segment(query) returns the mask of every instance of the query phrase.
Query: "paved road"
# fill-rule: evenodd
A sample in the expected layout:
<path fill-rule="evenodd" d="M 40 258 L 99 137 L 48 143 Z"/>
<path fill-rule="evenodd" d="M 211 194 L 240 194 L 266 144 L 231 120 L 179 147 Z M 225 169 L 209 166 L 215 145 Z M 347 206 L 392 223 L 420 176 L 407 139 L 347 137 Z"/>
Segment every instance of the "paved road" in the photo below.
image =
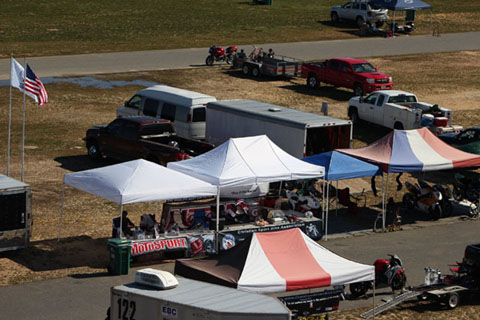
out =
<path fill-rule="evenodd" d="M 305 60 L 323 59 L 338 56 L 362 57 L 455 51 L 470 50 L 480 50 L 480 32 L 473 32 L 469 33 L 445 34 L 438 37 L 428 35 L 418 36 L 401 36 L 393 38 L 363 38 L 351 40 L 340 40 L 257 45 L 264 48 L 273 48 L 276 53 Z M 28 58 L 29 63 L 39 77 L 47 77 L 74 76 L 111 73 L 146 71 L 174 68 L 185 68 L 203 66 L 208 52 L 208 48 L 192 48 L 194 49 L 162 50 L 77 55 Z M 0 59 L 0 80 L 8 80 L 10 76 L 10 64 L 9 59 Z M 243 46 L 246 52 L 251 52 L 251 47 Z"/>
<path fill-rule="evenodd" d="M 424 275 L 423 267 L 429 266 L 441 269 L 444 274 L 448 272 L 447 264 L 451 264 L 461 260 L 466 245 L 475 242 L 480 242 L 478 230 L 480 226 L 480 221 L 461 221 L 452 218 L 442 224 L 433 223 L 426 228 L 414 228 L 398 232 L 323 241 L 322 245 L 339 254 L 357 261 L 370 264 L 377 258 L 385 257 L 389 253 L 397 253 L 402 259 L 405 266 L 409 283 L 414 285 L 422 283 Z M 102 319 L 109 304 L 109 287 L 133 281 L 134 273 L 132 269 L 129 275 L 121 276 L 110 276 L 103 274 L 93 276 L 71 277 L 34 283 L 0 288 L 0 319 L 36 319 L 61 320 L 72 319 Z M 341 310 L 372 305 L 372 299 L 355 301 L 345 301 L 341 303 Z M 165 263 L 154 267 L 173 272 L 173 263 Z M 381 293 L 390 290 L 382 290 L 377 298 L 377 304 L 383 296 Z"/>

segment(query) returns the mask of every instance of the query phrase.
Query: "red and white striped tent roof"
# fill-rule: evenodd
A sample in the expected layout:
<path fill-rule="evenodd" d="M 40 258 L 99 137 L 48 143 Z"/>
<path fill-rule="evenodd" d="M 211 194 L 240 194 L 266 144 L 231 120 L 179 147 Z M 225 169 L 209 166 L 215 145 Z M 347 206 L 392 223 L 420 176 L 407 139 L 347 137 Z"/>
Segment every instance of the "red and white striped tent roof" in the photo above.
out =
<path fill-rule="evenodd" d="M 348 284 L 363 281 L 374 281 L 374 266 L 361 264 L 341 257 L 323 247 L 311 239 L 298 228 L 281 231 L 255 233 L 249 238 L 230 250 L 217 256 L 199 260 L 183 259 L 175 261 L 175 273 L 180 276 L 237 288 L 241 290 L 260 293 L 271 293 Z"/>

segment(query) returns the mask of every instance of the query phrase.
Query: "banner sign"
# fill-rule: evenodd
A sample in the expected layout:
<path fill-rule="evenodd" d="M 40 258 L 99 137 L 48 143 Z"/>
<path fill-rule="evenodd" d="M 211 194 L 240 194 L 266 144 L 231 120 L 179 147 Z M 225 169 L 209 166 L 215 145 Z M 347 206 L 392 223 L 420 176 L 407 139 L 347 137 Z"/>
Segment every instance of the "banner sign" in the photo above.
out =
<path fill-rule="evenodd" d="M 183 249 L 188 249 L 189 245 L 187 239 L 183 237 L 184 238 L 165 239 L 151 240 L 139 242 L 132 242 L 131 247 L 131 255 L 134 256 L 150 253 L 164 251 Z"/>

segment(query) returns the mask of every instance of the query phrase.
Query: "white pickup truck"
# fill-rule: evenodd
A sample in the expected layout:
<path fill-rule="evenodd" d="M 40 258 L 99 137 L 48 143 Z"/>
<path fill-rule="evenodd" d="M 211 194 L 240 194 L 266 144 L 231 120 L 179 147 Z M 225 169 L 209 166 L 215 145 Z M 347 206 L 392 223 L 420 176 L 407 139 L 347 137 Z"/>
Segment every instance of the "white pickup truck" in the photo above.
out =
<path fill-rule="evenodd" d="M 451 132 L 458 132 L 463 128 L 460 126 L 452 126 L 452 110 L 438 107 L 427 103 L 419 102 L 416 96 L 412 93 L 396 90 L 382 90 L 380 91 L 375 91 L 365 97 L 354 97 L 349 100 L 348 111 L 349 117 L 354 124 L 361 120 L 377 124 L 388 128 L 404 130 L 416 129 L 422 127 L 428 127 L 436 134 L 441 134 Z"/>

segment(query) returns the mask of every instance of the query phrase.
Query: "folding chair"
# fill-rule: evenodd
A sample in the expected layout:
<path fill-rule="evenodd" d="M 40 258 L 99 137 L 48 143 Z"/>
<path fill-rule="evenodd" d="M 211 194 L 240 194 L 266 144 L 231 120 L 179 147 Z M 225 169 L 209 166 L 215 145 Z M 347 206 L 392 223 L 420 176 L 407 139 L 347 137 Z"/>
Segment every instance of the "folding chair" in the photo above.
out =
<path fill-rule="evenodd" d="M 366 189 L 363 189 L 361 194 L 353 196 L 355 195 L 350 194 L 350 188 L 338 189 L 334 188 L 336 187 L 331 186 L 332 190 L 329 192 L 334 192 L 336 193 L 331 193 L 336 195 L 338 203 L 342 205 L 347 207 L 347 212 L 352 213 L 357 213 L 358 211 L 358 204 L 363 198 L 363 203 L 364 201 L 363 207 L 367 206 L 366 205 L 366 195 L 364 194 L 365 190 Z"/>

